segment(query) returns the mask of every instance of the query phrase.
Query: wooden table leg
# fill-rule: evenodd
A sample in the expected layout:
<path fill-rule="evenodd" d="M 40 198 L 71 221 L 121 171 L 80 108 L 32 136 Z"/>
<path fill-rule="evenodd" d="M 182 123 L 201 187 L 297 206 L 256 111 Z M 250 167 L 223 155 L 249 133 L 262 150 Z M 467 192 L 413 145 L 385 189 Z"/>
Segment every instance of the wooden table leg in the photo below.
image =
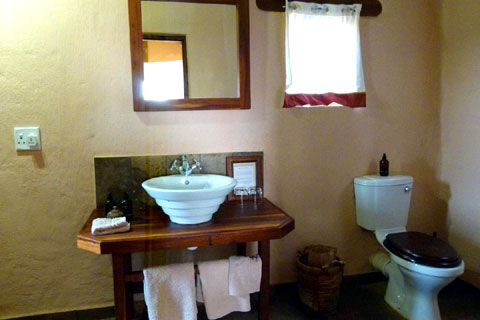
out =
<path fill-rule="evenodd" d="M 270 240 L 264 241 L 258 241 L 258 252 L 262 260 L 262 274 L 260 290 L 259 299 L 259 305 L 258 320 L 268 320 L 269 318 L 270 281 Z"/>
<path fill-rule="evenodd" d="M 115 310 L 116 320 L 125 320 L 133 318 L 133 294 L 128 292 L 126 285 L 125 278 L 125 274 L 132 272 L 131 258 L 131 254 L 119 254 L 113 253 L 112 256 L 113 276 L 114 280 L 114 292 Z"/>
<path fill-rule="evenodd" d="M 247 254 L 247 252 L 246 243 L 237 243 L 236 248 L 237 246 L 237 255 L 240 256 L 246 256 Z"/>

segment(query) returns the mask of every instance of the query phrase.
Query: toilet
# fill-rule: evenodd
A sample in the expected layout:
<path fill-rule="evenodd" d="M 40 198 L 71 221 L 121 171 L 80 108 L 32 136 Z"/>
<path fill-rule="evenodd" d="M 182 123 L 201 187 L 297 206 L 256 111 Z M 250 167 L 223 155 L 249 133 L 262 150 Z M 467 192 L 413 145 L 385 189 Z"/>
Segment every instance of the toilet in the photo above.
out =
<path fill-rule="evenodd" d="M 385 301 L 407 319 L 416 320 L 441 320 L 437 297 L 440 290 L 464 272 L 464 264 L 456 250 L 446 242 L 433 236 L 418 232 L 407 232 L 406 228 L 413 183 L 413 178 L 409 176 L 366 176 L 354 178 L 354 186 L 357 224 L 365 229 L 374 231 L 376 238 L 389 253 L 376 253 L 369 258 L 373 266 L 389 278 L 385 297 Z"/>

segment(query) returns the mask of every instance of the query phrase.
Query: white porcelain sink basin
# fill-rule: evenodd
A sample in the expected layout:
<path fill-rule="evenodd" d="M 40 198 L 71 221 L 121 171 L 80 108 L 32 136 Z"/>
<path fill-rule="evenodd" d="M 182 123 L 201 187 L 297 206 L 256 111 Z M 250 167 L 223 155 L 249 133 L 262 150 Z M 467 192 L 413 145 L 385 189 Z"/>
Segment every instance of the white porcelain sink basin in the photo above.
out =
<path fill-rule="evenodd" d="M 214 213 L 218 211 L 219 206 L 224 202 L 225 198 L 233 189 L 237 183 L 235 179 L 226 176 L 210 174 L 194 174 L 189 176 L 177 175 L 163 176 L 150 179 L 143 182 L 142 186 L 151 197 L 155 199 L 157 203 L 170 218 L 171 221 L 180 224 L 198 224 L 211 220 Z"/>

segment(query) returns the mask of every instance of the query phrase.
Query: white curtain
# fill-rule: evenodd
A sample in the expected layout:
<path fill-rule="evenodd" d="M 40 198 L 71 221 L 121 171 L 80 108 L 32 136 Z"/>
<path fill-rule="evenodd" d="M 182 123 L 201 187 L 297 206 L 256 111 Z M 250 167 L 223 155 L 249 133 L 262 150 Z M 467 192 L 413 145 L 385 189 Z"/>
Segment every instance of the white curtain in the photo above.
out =
<path fill-rule="evenodd" d="M 174 99 L 185 99 L 184 78 L 184 69 L 183 60 L 174 60 L 170 61 L 144 62 L 144 71 L 143 94 L 145 100 L 158 100 L 160 101 Z"/>
<path fill-rule="evenodd" d="M 318 4 L 294 1 L 287 3 L 286 8 L 287 20 L 286 45 L 286 61 L 287 73 L 286 94 L 323 94 L 328 93 L 345 94 L 365 92 L 360 44 L 359 27 L 359 21 L 361 8 L 361 4 L 346 5 Z"/>

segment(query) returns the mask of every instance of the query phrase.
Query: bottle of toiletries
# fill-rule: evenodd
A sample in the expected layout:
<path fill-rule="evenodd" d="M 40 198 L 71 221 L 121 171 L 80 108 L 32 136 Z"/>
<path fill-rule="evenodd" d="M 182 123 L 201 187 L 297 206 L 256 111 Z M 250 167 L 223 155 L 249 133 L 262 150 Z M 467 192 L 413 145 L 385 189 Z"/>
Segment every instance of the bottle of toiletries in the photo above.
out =
<path fill-rule="evenodd" d="M 381 160 L 380 161 L 379 166 L 379 170 L 380 176 L 388 176 L 389 174 L 389 161 L 388 161 L 385 153 L 384 153 Z"/>
<path fill-rule="evenodd" d="M 106 201 L 105 202 L 105 214 L 106 214 L 111 211 L 116 204 L 113 199 L 113 197 L 111 193 L 109 193 L 109 194 Z"/>
<path fill-rule="evenodd" d="M 124 214 L 117 206 L 113 206 L 112 210 L 110 210 L 107 214 L 107 218 L 113 218 L 120 217 L 124 216 Z"/>
<path fill-rule="evenodd" d="M 123 194 L 123 198 L 120 204 L 120 207 L 127 219 L 127 221 L 130 221 L 132 217 L 133 212 L 132 207 L 132 202 L 129 198 L 128 194 L 125 191 Z"/>

